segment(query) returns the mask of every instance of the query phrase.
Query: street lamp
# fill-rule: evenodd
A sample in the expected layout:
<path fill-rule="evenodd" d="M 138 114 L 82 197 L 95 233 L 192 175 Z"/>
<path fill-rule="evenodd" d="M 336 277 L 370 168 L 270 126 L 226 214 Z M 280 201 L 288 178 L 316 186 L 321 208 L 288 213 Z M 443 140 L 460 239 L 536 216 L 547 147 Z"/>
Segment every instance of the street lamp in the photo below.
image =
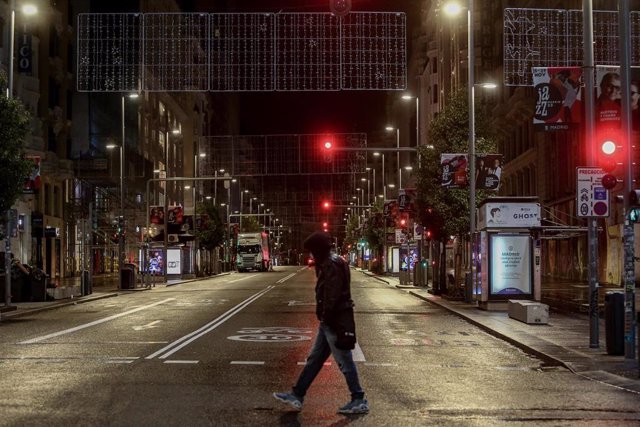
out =
<path fill-rule="evenodd" d="M 400 132 L 399 128 L 395 128 L 391 126 L 387 126 L 385 129 L 388 131 L 392 131 L 395 130 L 396 132 L 396 141 L 398 150 L 397 153 L 397 165 L 399 181 L 399 188 L 402 188 L 401 168 L 400 165 Z"/>
<path fill-rule="evenodd" d="M 15 26 L 16 4 L 16 0 L 10 0 L 10 9 L 11 11 L 9 37 L 10 36 L 8 72 L 9 71 L 7 91 L 7 98 L 13 98 L 14 63 L 15 45 Z M 32 4 L 24 4 L 22 7 L 23 14 L 30 16 L 35 14 L 39 11 L 36 6 Z"/>
<path fill-rule="evenodd" d="M 7 98 L 10 99 L 13 97 L 13 82 L 15 35 L 15 14 L 16 4 L 15 0 L 10 0 L 10 7 L 11 12 L 10 23 L 10 28 L 9 32 L 10 38 L 9 61 L 9 76 L 7 88 Z M 7 274 L 5 274 L 5 306 L 11 306 L 11 273 L 9 275 L 11 262 L 11 237 L 8 235 L 5 239 L 5 263 Z M 31 15 L 37 13 L 37 9 L 34 5 L 28 4 L 24 4 L 22 10 L 25 15 Z M 10 228 L 9 220 L 7 220 L 6 229 L 9 230 Z"/>
<path fill-rule="evenodd" d="M 406 101 L 408 101 L 415 98 L 416 120 L 416 147 L 417 149 L 420 145 L 420 123 L 419 96 L 414 97 L 408 94 L 404 94 L 401 98 Z M 418 164 L 420 164 L 420 161 L 418 161 Z"/>
<path fill-rule="evenodd" d="M 469 124 L 468 135 L 468 152 L 469 174 L 469 207 L 470 211 L 469 215 L 470 233 L 469 246 L 470 244 L 469 257 L 469 267 L 472 279 L 471 285 L 474 289 L 475 283 L 473 272 L 473 263 L 474 257 L 472 244 L 476 228 L 475 214 L 476 196 L 475 133 L 474 78 L 474 39 L 473 16 L 473 0 L 467 0 L 467 21 L 468 27 L 467 32 L 468 78 L 468 120 Z M 450 15 L 456 15 L 460 13 L 462 9 L 460 5 L 454 2 L 449 2 L 444 8 L 446 13 Z"/>
<path fill-rule="evenodd" d="M 122 269 L 124 261 L 125 247 L 124 229 L 125 225 L 124 204 L 124 167 L 125 157 L 124 157 L 126 138 L 125 133 L 125 101 L 126 95 L 122 93 L 121 98 L 121 143 L 119 147 L 114 144 L 107 145 L 106 149 L 112 149 L 119 148 L 119 158 L 120 166 L 119 177 L 120 187 L 119 191 L 120 205 L 120 214 L 118 220 L 118 241 L 119 279 L 119 289 L 123 289 L 122 276 Z M 138 98 L 138 93 L 132 93 L 127 96 L 132 99 Z"/>
<path fill-rule="evenodd" d="M 386 201 L 386 191 L 385 174 L 386 176 L 385 169 L 385 155 L 379 152 L 375 152 L 372 154 L 376 157 L 381 156 L 382 158 L 382 176 L 383 196 L 383 203 L 387 202 Z"/>

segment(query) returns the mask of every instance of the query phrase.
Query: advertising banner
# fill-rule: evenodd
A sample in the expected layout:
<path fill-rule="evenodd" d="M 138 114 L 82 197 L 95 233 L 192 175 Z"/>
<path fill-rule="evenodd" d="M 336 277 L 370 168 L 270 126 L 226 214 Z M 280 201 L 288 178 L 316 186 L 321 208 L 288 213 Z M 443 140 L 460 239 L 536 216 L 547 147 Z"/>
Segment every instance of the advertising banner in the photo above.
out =
<path fill-rule="evenodd" d="M 494 234 L 490 236 L 490 255 L 491 259 L 490 276 L 490 291 L 491 295 L 514 295 L 531 294 L 532 290 L 531 239 L 529 235 L 510 235 Z"/>
<path fill-rule="evenodd" d="M 487 202 L 478 208 L 478 229 L 491 228 L 520 228 L 539 227 L 541 223 L 540 206 L 538 203 L 493 203 Z"/>
<path fill-rule="evenodd" d="M 152 249 L 148 251 L 147 272 L 151 274 L 163 274 L 164 264 L 164 258 L 162 249 Z"/>
<path fill-rule="evenodd" d="M 32 194 L 40 189 L 41 181 L 40 173 L 41 157 L 39 156 L 25 156 L 24 159 L 33 162 L 33 168 L 31 172 L 25 181 L 23 188 L 23 194 Z"/>
<path fill-rule="evenodd" d="M 476 154 L 475 160 L 476 174 L 476 189 L 487 190 L 499 190 L 503 161 L 503 154 Z M 441 185 L 449 189 L 456 189 L 468 187 L 468 158 L 467 154 L 453 153 L 441 154 L 441 164 L 442 176 Z"/>
<path fill-rule="evenodd" d="M 176 205 L 174 206 L 169 206 L 168 209 L 168 224 L 175 225 L 179 225 L 183 224 L 183 218 L 184 214 L 182 206 Z"/>
<path fill-rule="evenodd" d="M 503 163 L 503 154 L 477 154 L 476 157 L 475 167 L 476 171 L 476 189 L 487 190 L 497 190 L 499 189 Z"/>
<path fill-rule="evenodd" d="M 163 225 L 164 223 L 164 207 L 162 206 L 151 206 L 149 216 L 150 214 L 150 222 L 153 224 L 159 225 Z"/>
<path fill-rule="evenodd" d="M 459 153 L 443 153 L 441 156 L 441 169 L 442 173 L 441 186 L 451 189 L 465 188 L 468 184 L 467 177 L 467 155 Z"/>
<path fill-rule="evenodd" d="M 618 66 L 596 66 L 596 94 L 597 98 L 595 104 L 596 122 L 599 128 L 608 127 L 616 128 L 620 127 L 621 119 L 621 99 L 622 93 L 621 80 Z M 632 125 L 634 130 L 640 130 L 640 68 L 636 67 L 632 67 L 629 88 L 631 107 Z"/>
<path fill-rule="evenodd" d="M 177 275 L 181 274 L 181 249 L 167 249 L 167 275 Z"/>
<path fill-rule="evenodd" d="M 580 67 L 533 67 L 532 71 L 534 87 L 536 94 L 535 112 L 533 122 L 535 130 L 549 131 L 566 130 L 574 128 L 581 122 L 583 108 L 582 104 L 581 83 L 582 71 Z"/>

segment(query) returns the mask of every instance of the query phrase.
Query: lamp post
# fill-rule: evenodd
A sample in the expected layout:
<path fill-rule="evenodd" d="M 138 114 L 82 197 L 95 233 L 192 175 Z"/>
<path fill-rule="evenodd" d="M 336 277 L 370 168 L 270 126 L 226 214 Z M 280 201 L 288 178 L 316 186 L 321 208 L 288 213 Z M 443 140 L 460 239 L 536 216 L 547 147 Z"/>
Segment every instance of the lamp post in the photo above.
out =
<path fill-rule="evenodd" d="M 386 176 L 385 169 L 385 155 L 382 153 L 378 152 L 374 152 L 373 155 L 377 157 L 380 156 L 382 157 L 382 176 L 383 196 L 383 203 L 385 203 L 387 198 L 386 195 L 386 189 L 385 174 Z"/>
<path fill-rule="evenodd" d="M 399 187 L 397 188 L 402 188 L 401 168 L 400 165 L 400 132 L 399 128 L 395 128 L 391 126 L 387 126 L 385 130 L 390 131 L 396 130 L 396 144 L 398 149 L 397 154 L 397 171 L 398 169 Z"/>
<path fill-rule="evenodd" d="M 15 39 L 15 18 L 16 0 L 10 0 L 10 7 L 11 14 L 10 19 L 10 27 L 9 32 L 10 42 L 8 70 L 9 76 L 8 75 L 7 98 L 10 99 L 13 97 L 14 55 Z M 7 307 L 11 306 L 11 273 L 11 237 L 9 231 L 5 238 L 5 304 Z M 28 4 L 24 4 L 22 10 L 25 15 L 32 15 L 37 13 L 37 9 L 34 5 Z M 11 222 L 10 217 L 7 213 L 6 230 L 8 231 L 11 229 Z"/>
<path fill-rule="evenodd" d="M 416 125 L 416 148 L 420 147 L 420 117 L 419 100 L 419 96 L 414 97 L 408 94 L 404 94 L 401 98 L 406 101 L 413 99 L 415 99 L 415 103 Z M 418 153 L 418 164 L 420 164 L 420 156 Z"/>
<path fill-rule="evenodd" d="M 469 215 L 470 233 L 469 268 L 472 275 L 472 289 L 475 285 L 475 279 L 473 273 L 473 263 L 474 257 L 472 244 L 476 228 L 475 214 L 476 196 L 475 136 L 474 75 L 474 52 L 473 4 L 473 0 L 467 0 L 467 23 L 468 27 L 467 32 L 468 78 L 468 150 L 469 176 L 469 207 L 470 211 Z M 446 13 L 453 15 L 460 13 L 461 8 L 458 4 L 452 3 L 448 3 L 444 8 Z"/>
<path fill-rule="evenodd" d="M 107 145 L 106 149 L 112 149 L 119 148 L 119 161 L 120 165 L 119 178 L 120 189 L 119 190 L 120 208 L 118 220 L 118 248 L 119 282 L 119 289 L 123 289 L 122 276 L 122 272 L 125 250 L 125 244 L 124 229 L 125 225 L 124 204 L 124 163 L 125 159 L 124 155 L 126 138 L 125 135 L 125 96 L 124 93 L 121 97 L 121 145 L 111 144 Z M 127 96 L 133 99 L 138 97 L 138 93 L 132 93 Z"/>

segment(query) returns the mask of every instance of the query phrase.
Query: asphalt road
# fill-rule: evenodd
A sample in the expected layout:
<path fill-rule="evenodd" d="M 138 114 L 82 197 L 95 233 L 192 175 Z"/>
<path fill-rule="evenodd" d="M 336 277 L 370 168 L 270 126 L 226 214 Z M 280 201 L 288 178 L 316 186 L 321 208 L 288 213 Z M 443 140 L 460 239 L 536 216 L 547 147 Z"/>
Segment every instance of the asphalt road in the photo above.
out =
<path fill-rule="evenodd" d="M 70 306 L 0 323 L 0 426 L 63 426 L 77 425 L 120 426 L 331 425 L 402 426 L 445 425 L 455 426 L 500 425 L 640 425 L 640 396 L 579 377 L 560 367 L 550 366 L 441 309 L 358 272 L 353 272 L 352 291 L 355 302 L 359 344 L 354 354 L 371 409 L 370 414 L 350 417 L 335 414 L 338 407 L 348 401 L 348 390 L 335 363 L 331 358 L 309 391 L 302 412 L 292 412 L 270 397 L 274 391 L 288 391 L 294 382 L 314 338 L 316 327 L 313 292 L 315 277 L 313 270 L 297 267 L 278 267 L 276 272 L 235 274 Z"/>

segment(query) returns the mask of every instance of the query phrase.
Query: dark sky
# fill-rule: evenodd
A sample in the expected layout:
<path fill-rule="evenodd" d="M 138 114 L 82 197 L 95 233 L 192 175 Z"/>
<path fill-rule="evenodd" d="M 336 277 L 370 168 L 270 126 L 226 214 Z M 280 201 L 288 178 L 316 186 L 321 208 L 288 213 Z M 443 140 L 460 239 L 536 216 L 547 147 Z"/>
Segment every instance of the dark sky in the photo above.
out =
<path fill-rule="evenodd" d="M 390 95 L 396 97 L 400 94 L 395 91 L 377 91 L 297 92 L 259 92 L 241 93 L 239 97 L 241 110 L 240 123 L 242 134 L 308 133 L 379 132 L 388 120 L 387 100 Z M 247 13 L 258 12 L 329 12 L 329 0 L 235 0 L 222 1 L 190 0 L 182 3 L 186 8 L 194 11 Z M 408 57 L 413 27 L 419 15 L 420 1 L 414 0 L 352 0 L 352 11 L 383 11 L 406 12 L 407 18 Z"/>

